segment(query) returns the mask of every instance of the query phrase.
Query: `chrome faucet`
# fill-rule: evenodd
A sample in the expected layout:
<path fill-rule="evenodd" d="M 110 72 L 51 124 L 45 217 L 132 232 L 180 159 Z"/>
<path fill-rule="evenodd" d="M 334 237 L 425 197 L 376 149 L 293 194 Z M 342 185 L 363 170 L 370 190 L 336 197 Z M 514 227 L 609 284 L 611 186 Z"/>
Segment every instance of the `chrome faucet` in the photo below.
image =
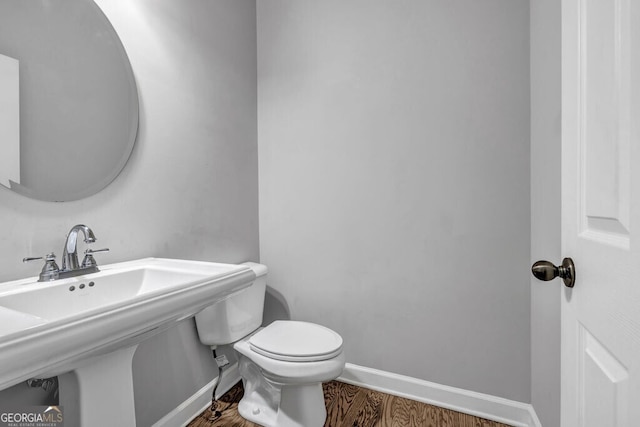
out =
<path fill-rule="evenodd" d="M 97 264 L 93 256 L 94 253 L 110 251 L 107 248 L 96 250 L 87 249 L 82 264 L 79 264 L 77 250 L 77 245 L 78 233 L 82 232 L 85 243 L 92 243 L 96 241 L 96 237 L 91 229 L 85 225 L 79 224 L 73 227 L 69 232 L 66 239 L 63 254 L 62 268 L 59 269 L 55 261 L 55 254 L 51 253 L 43 257 L 38 257 L 24 258 L 22 262 L 44 259 L 45 265 L 40 273 L 39 282 L 49 281 L 97 272 L 99 271 Z"/>
<path fill-rule="evenodd" d="M 63 258 L 61 271 L 79 270 L 79 265 L 77 253 L 77 244 L 78 232 L 82 231 L 85 243 L 92 243 L 96 241 L 95 235 L 91 229 L 85 225 L 81 224 L 74 226 L 67 235 L 63 253 Z"/>

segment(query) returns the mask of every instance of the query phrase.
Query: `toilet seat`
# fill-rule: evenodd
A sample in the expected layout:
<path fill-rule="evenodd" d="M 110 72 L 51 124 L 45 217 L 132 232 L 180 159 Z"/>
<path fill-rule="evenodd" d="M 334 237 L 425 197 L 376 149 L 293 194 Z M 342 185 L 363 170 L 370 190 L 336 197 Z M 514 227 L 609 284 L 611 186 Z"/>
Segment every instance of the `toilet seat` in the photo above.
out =
<path fill-rule="evenodd" d="M 250 349 L 256 353 L 268 358 L 282 361 L 301 362 L 308 362 L 328 360 L 336 356 L 342 352 L 343 341 L 340 335 L 330 329 L 323 326 L 311 323 L 298 321 L 275 321 L 250 337 L 249 342 Z"/>

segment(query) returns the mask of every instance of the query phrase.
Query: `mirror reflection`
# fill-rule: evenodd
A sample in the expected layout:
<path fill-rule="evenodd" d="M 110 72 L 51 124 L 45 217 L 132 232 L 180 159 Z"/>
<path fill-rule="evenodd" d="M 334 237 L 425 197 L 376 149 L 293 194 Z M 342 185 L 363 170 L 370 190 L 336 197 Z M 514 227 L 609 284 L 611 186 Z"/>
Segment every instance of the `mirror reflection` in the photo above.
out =
<path fill-rule="evenodd" d="M 100 191 L 118 175 L 128 159 L 134 144 L 138 125 L 138 99 L 133 72 L 121 41 L 105 15 L 92 0 L 49 1 L 45 0 L 0 0 L 0 142 L 0 183 L 26 196 L 46 201 L 67 201 L 80 199 Z"/>

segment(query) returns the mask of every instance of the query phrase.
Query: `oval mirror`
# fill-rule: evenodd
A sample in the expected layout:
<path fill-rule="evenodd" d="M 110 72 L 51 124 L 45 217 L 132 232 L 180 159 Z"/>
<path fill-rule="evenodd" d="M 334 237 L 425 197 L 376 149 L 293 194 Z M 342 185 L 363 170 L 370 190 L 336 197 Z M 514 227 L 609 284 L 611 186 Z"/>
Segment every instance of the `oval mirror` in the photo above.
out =
<path fill-rule="evenodd" d="M 18 193 L 44 201 L 71 201 L 89 196 L 103 189 L 119 174 L 130 156 L 138 129 L 138 96 L 132 69 L 121 41 L 102 10 L 91 0 L 0 0 L 0 182 Z"/>

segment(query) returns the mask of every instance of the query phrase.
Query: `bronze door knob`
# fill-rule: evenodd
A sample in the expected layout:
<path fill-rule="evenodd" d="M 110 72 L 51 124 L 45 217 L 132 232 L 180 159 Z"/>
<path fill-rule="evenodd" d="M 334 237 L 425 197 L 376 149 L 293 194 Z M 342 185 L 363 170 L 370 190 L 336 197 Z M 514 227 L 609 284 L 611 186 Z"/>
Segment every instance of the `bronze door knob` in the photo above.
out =
<path fill-rule="evenodd" d="M 548 261 L 538 261 L 532 265 L 532 274 L 538 279 L 544 281 L 548 281 L 558 277 L 563 279 L 565 286 L 570 288 L 574 287 L 575 281 L 575 267 L 571 258 L 564 258 L 561 266 L 556 266 L 552 263 Z"/>

